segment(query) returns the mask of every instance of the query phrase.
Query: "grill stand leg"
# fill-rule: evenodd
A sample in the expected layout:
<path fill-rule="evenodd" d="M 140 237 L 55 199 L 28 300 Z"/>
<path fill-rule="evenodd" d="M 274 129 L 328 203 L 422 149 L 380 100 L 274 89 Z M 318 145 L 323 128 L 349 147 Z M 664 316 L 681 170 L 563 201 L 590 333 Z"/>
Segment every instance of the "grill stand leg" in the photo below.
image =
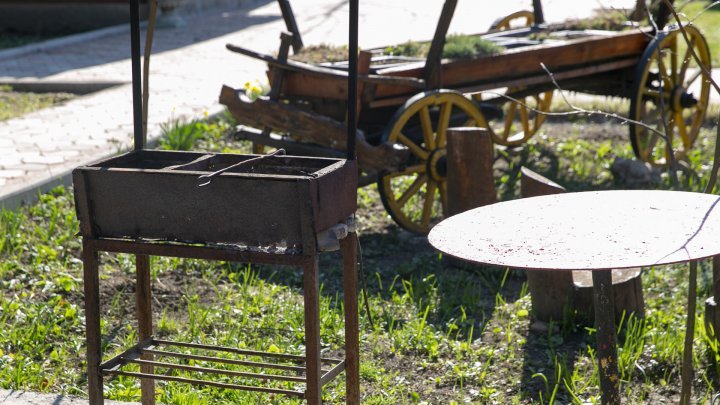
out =
<path fill-rule="evenodd" d="M 101 405 L 104 403 L 102 377 L 99 369 L 101 358 L 101 347 L 99 293 L 98 253 L 84 243 L 82 255 L 83 263 L 84 292 L 86 319 L 86 339 L 87 351 L 86 355 L 88 379 L 88 393 L 90 405 Z"/>
<path fill-rule="evenodd" d="M 620 404 L 619 387 L 619 376 L 617 360 L 616 337 L 616 330 L 614 316 L 614 299 L 612 289 L 612 273 L 609 269 L 604 271 L 592 271 L 594 300 L 595 322 L 597 337 L 597 353 L 602 404 Z"/>
<path fill-rule="evenodd" d="M 321 401 L 320 333 L 319 295 L 318 259 L 316 255 L 303 265 L 304 275 L 304 304 L 306 359 L 306 373 L 307 385 L 305 395 L 308 405 L 319 405 Z"/>
<path fill-rule="evenodd" d="M 136 307 L 138 323 L 139 342 L 151 337 L 153 332 L 151 298 L 150 257 L 146 255 L 136 255 Z M 141 391 L 141 400 L 143 405 L 155 405 L 155 387 L 154 380 L 150 379 L 140 379 Z M 143 365 L 139 368 L 142 373 L 153 374 L 153 367 L 148 365 Z M 141 359 L 148 360 L 153 360 L 153 356 L 149 354 L 144 354 Z"/>
<path fill-rule="evenodd" d="M 357 237 L 356 233 L 352 232 L 345 238 L 340 241 L 343 259 L 343 286 L 345 318 L 345 362 L 346 384 L 346 404 L 351 405 L 360 405 L 359 378 L 359 333 L 358 294 L 357 253 Z"/>

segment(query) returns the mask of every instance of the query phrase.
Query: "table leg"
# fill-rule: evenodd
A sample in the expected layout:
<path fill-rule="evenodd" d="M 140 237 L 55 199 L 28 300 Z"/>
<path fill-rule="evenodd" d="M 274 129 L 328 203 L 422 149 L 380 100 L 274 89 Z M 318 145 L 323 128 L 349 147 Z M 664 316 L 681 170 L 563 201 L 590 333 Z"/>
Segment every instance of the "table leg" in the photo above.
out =
<path fill-rule="evenodd" d="M 616 337 L 616 329 L 614 315 L 614 298 L 612 290 L 612 272 L 608 270 L 592 272 L 594 300 L 595 324 L 597 336 L 597 353 L 601 394 L 601 400 L 603 404 L 620 404 L 619 387 L 619 376 L 617 360 Z"/>
<path fill-rule="evenodd" d="M 680 404 L 685 405 L 689 405 L 691 400 L 693 372 L 692 358 L 695 320 L 696 304 L 697 263 L 697 261 L 692 260 L 689 265 L 688 309 L 687 307 L 686 329 L 684 343 L 683 356 L 681 372 L 681 395 Z"/>
<path fill-rule="evenodd" d="M 344 265 L 343 276 L 343 285 L 345 320 L 345 362 L 346 384 L 346 404 L 351 405 L 360 405 L 359 380 L 359 334 L 358 291 L 357 256 L 357 235 L 349 232 L 348 236 L 340 241 L 342 252 Z"/>
<path fill-rule="evenodd" d="M 152 336 L 153 331 L 152 316 L 151 293 L 150 262 L 150 257 L 146 255 L 136 255 L 136 307 L 138 322 L 138 336 L 140 342 Z M 155 387 L 154 380 L 150 379 L 140 379 L 141 391 L 141 400 L 143 405 L 155 405 Z M 141 373 L 153 374 L 153 366 L 149 365 L 140 365 Z M 147 360 L 153 360 L 152 354 L 143 354 L 142 359 Z"/>
<path fill-rule="evenodd" d="M 304 281 L 304 306 L 305 328 L 306 362 L 306 377 L 307 385 L 305 395 L 308 405 L 319 405 L 321 401 L 321 360 L 319 298 L 319 279 L 318 260 L 315 256 L 303 265 Z"/>
<path fill-rule="evenodd" d="M 103 394 L 103 390 L 102 377 L 100 373 L 100 364 L 102 356 L 101 351 L 101 338 L 100 319 L 99 296 L 99 275 L 98 252 L 88 247 L 87 243 L 84 240 L 82 253 L 83 267 L 84 291 L 86 326 L 86 340 L 87 350 L 86 354 L 89 404 L 94 405 L 102 405 L 104 401 Z"/>

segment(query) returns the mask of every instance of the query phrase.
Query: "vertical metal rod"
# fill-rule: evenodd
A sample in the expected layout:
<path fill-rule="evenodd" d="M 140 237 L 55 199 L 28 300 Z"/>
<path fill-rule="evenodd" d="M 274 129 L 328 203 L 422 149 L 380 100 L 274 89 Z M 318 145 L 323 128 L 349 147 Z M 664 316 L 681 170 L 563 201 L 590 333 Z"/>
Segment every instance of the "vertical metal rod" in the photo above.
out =
<path fill-rule="evenodd" d="M 681 373 L 681 390 L 680 405 L 691 405 L 693 372 L 693 344 L 695 328 L 695 323 L 697 287 L 697 261 L 694 260 L 689 263 L 689 276 L 688 299 L 686 325 Z"/>
<path fill-rule="evenodd" d="M 83 239 L 83 248 L 82 253 L 83 269 L 84 294 L 86 318 L 86 337 L 87 353 L 86 351 L 89 405 L 102 405 L 104 400 L 103 397 L 103 387 L 102 376 L 99 368 L 102 357 L 101 348 L 101 338 L 99 292 L 99 268 L 97 251 L 88 246 L 87 240 Z"/>
<path fill-rule="evenodd" d="M 134 150 L 142 150 L 145 146 L 145 136 L 142 123 L 143 109 L 142 105 L 141 74 L 140 24 L 139 9 L 139 0 L 130 0 L 130 7 L 131 39 L 131 59 L 132 81 L 133 103 L 134 141 Z"/>
<path fill-rule="evenodd" d="M 599 367 L 599 374 L 602 404 L 620 404 L 619 385 L 619 374 L 617 361 L 616 336 L 616 331 L 614 315 L 614 298 L 612 288 L 612 272 L 608 270 L 592 271 L 594 301 L 595 323 L 597 338 L 597 359 Z"/>
<path fill-rule="evenodd" d="M 313 259 L 303 265 L 305 339 L 306 353 L 306 387 L 305 398 L 308 405 L 321 405 L 321 352 L 320 329 L 319 288 L 319 276 L 318 259 L 316 255 Z"/>
<path fill-rule="evenodd" d="M 359 326 L 358 295 L 357 248 L 358 242 L 356 232 L 350 232 L 348 236 L 340 241 L 343 259 L 343 288 L 345 317 L 344 321 L 345 335 L 345 361 L 346 383 L 346 405 L 360 405 L 359 376 Z"/>
<path fill-rule="evenodd" d="M 150 272 L 151 268 L 150 257 L 146 255 L 136 255 L 136 307 L 138 323 L 138 341 L 141 342 L 151 337 L 153 332 L 152 315 L 151 279 Z M 142 405 L 155 405 L 155 384 L 153 379 L 140 379 Z M 150 374 L 154 373 L 152 365 L 141 365 L 140 369 L 142 373 Z M 153 354 L 143 354 L 141 359 L 148 360 L 153 360 Z"/>
<path fill-rule="evenodd" d="M 348 130 L 347 157 L 348 160 L 355 160 L 356 156 L 355 148 L 357 127 L 356 123 L 357 109 L 357 90 L 358 42 L 358 29 L 359 9 L 358 0 L 350 0 L 349 38 L 349 59 L 348 82 L 348 115 L 347 126 Z"/>
<path fill-rule="evenodd" d="M 533 0 L 533 4 L 534 24 L 537 25 L 543 24 L 545 23 L 541 0 Z"/>

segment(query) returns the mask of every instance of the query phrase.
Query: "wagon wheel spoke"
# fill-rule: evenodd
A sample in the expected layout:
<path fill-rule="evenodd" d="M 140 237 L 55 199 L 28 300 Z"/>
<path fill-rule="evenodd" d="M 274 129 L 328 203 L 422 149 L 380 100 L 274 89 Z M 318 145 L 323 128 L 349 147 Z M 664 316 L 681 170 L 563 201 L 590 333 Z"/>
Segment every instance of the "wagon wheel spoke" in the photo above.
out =
<path fill-rule="evenodd" d="M 683 83 L 684 88 L 688 88 L 696 82 L 698 78 L 702 77 L 703 73 L 702 70 L 698 70 L 686 80 L 684 80 L 684 73 L 682 77 L 681 75 L 682 80 L 678 83 Z"/>
<path fill-rule="evenodd" d="M 450 124 L 450 120 L 452 113 L 452 105 L 450 102 L 446 102 L 441 105 L 440 110 L 437 127 L 437 147 L 444 147 L 446 144 L 447 134 L 447 130 Z"/>
<path fill-rule="evenodd" d="M 531 129 L 530 130 L 530 125 L 528 113 L 528 107 L 525 105 L 522 105 L 518 106 L 520 113 L 520 117 L 521 123 L 523 130 L 524 133 L 530 133 Z"/>
<path fill-rule="evenodd" d="M 644 152 L 647 153 L 646 158 L 649 159 L 650 157 L 649 155 L 653 149 L 654 149 L 657 144 L 658 140 L 661 140 L 661 136 L 659 134 L 653 133 L 648 137 Z"/>
<path fill-rule="evenodd" d="M 688 150 L 691 146 L 691 140 L 688 135 L 687 126 L 681 111 L 675 112 L 675 118 L 674 120 L 678 130 L 678 135 L 682 143 L 683 150 Z"/>
<path fill-rule="evenodd" d="M 401 133 L 397 138 L 401 143 L 410 149 L 411 152 L 418 157 L 423 160 L 427 160 L 429 156 L 428 152 L 420 146 L 418 145 L 405 135 Z"/>
<path fill-rule="evenodd" d="M 681 58 L 682 64 L 679 73 L 678 83 L 682 83 L 684 78 L 687 71 L 687 67 L 690 65 L 692 58 L 692 48 L 695 42 L 696 41 L 692 40 L 690 46 L 688 46 L 682 59 Z"/>
<path fill-rule="evenodd" d="M 646 98 L 651 98 L 659 100 L 660 98 L 661 93 L 657 90 L 648 88 L 643 91 L 642 95 Z"/>
<path fill-rule="evenodd" d="M 678 83 L 678 76 L 679 70 L 678 59 L 678 48 L 677 43 L 678 41 L 677 36 L 672 42 L 670 48 L 669 56 L 671 64 L 671 75 L 672 83 Z"/>
<path fill-rule="evenodd" d="M 662 83 L 661 88 L 665 90 L 670 90 L 672 87 L 672 74 L 668 72 L 662 57 L 657 59 L 660 78 Z"/>
<path fill-rule="evenodd" d="M 418 193 L 424 184 L 427 182 L 428 178 L 426 174 L 419 174 L 416 179 L 407 189 L 397 201 L 398 205 L 402 207 L 406 205 L 411 197 Z"/>
<path fill-rule="evenodd" d="M 442 210 L 444 215 L 448 215 L 448 210 L 447 203 L 448 205 L 447 196 L 447 182 L 445 181 L 440 181 L 442 182 L 438 182 L 439 194 L 440 192 Z"/>
<path fill-rule="evenodd" d="M 426 227 L 429 227 L 434 203 L 437 186 L 437 182 L 431 180 L 427 182 L 427 188 L 423 205 L 422 216 L 421 224 Z"/>
<path fill-rule="evenodd" d="M 432 121 L 430 114 L 429 108 L 426 106 L 420 110 L 419 115 L 423 137 L 425 145 L 428 150 L 432 150 L 436 147 L 435 142 L 433 130 Z M 427 159 L 427 156 L 422 159 Z"/>
<path fill-rule="evenodd" d="M 408 167 L 402 170 L 397 172 L 393 172 L 387 175 L 387 177 L 392 178 L 422 173 L 425 173 L 426 169 L 425 164 L 417 165 Z"/>
<path fill-rule="evenodd" d="M 505 139 L 509 138 L 514 119 L 515 119 L 518 104 L 514 102 L 511 102 L 505 113 L 503 133 L 503 138 Z M 524 99 L 521 101 L 524 102 Z"/>

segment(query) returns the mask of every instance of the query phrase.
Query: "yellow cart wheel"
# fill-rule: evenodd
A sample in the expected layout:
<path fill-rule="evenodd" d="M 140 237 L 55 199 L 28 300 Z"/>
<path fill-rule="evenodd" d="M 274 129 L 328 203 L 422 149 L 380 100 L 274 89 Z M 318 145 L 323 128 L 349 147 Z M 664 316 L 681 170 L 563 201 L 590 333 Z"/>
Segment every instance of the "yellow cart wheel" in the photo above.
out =
<path fill-rule="evenodd" d="M 493 135 L 493 141 L 497 144 L 505 146 L 517 146 L 529 140 L 537 131 L 545 120 L 545 115 L 541 113 L 548 111 L 552 101 L 553 91 L 530 94 L 524 93 L 522 88 L 507 88 L 506 95 L 512 97 L 518 101 L 507 99 L 502 103 L 503 121 L 497 124 L 491 124 Z M 534 24 L 534 15 L 532 11 L 522 10 L 496 20 L 490 27 L 490 31 L 501 31 L 516 28 L 528 27 Z"/>
<path fill-rule="evenodd" d="M 533 25 L 534 21 L 534 12 L 526 10 L 521 10 L 508 15 L 504 17 L 499 18 L 492 23 L 490 27 L 490 31 L 496 31 L 505 30 L 518 27 L 527 27 Z"/>
<path fill-rule="evenodd" d="M 382 174 L 378 181 L 378 189 L 383 205 L 394 221 L 404 229 L 417 234 L 427 234 L 432 227 L 444 217 L 447 205 L 446 174 L 446 132 L 449 127 L 473 125 L 487 127 L 486 120 L 475 104 L 461 93 L 451 90 L 435 90 L 418 94 L 409 99 L 396 113 L 390 121 L 383 135 L 383 140 L 395 147 L 407 148 L 411 156 L 406 166 L 395 172 Z"/>
<path fill-rule="evenodd" d="M 692 44 L 689 48 L 679 29 L 661 32 L 648 46 L 642 55 L 641 62 L 637 67 L 632 93 L 629 118 L 644 125 L 631 124 L 629 129 L 631 143 L 636 156 L 643 161 L 659 166 L 665 166 L 669 161 L 670 144 L 677 160 L 686 160 L 688 153 L 697 139 L 708 105 L 710 85 L 703 77 L 701 66 L 710 71 L 711 61 L 708 45 L 702 34 L 693 26 L 684 27 Z M 692 48 L 700 60 L 700 65 L 692 55 Z M 667 124 L 667 138 L 660 134 L 665 134 L 664 120 Z"/>
<path fill-rule="evenodd" d="M 544 122 L 546 117 L 543 113 L 549 111 L 552 101 L 553 91 L 542 92 L 533 94 L 517 95 L 518 94 L 523 94 L 521 88 L 511 88 L 506 91 L 506 95 L 514 99 L 507 99 L 502 103 L 503 117 L 502 122 L 494 122 L 489 125 L 492 132 L 493 142 L 499 145 L 508 146 L 517 146 L 523 144 L 533 136 L 539 129 Z"/>

